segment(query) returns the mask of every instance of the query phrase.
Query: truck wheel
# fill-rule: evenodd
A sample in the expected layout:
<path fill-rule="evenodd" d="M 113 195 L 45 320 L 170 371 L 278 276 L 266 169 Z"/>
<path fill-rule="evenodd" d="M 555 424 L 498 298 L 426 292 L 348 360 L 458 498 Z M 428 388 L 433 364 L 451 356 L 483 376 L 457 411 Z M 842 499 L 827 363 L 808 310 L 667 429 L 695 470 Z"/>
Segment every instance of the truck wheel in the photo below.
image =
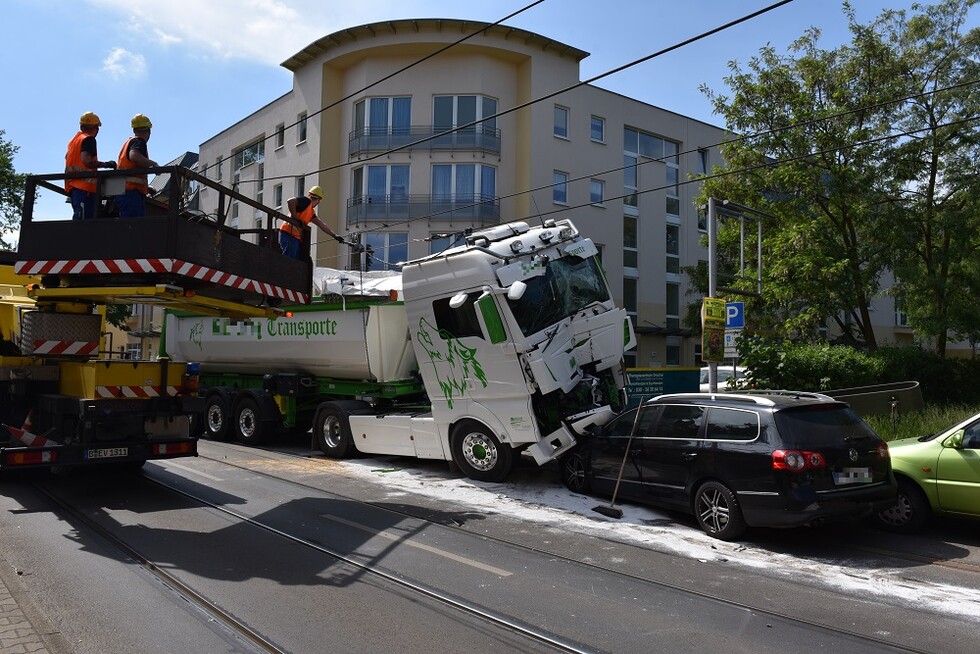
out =
<path fill-rule="evenodd" d="M 454 427 L 451 436 L 451 448 L 453 460 L 466 476 L 472 479 L 491 482 L 501 482 L 509 475 L 514 463 L 512 447 L 503 444 L 483 425 L 469 420 L 458 424 Z"/>
<path fill-rule="evenodd" d="M 342 406 L 336 403 L 324 403 L 318 407 L 313 424 L 313 432 L 315 441 L 320 450 L 329 457 L 342 459 L 352 457 L 356 451 L 348 419 L 350 413 Z"/>
<path fill-rule="evenodd" d="M 226 441 L 229 437 L 230 404 L 228 396 L 225 392 L 217 391 L 208 397 L 204 414 L 204 432 L 207 438 L 217 441 Z"/>
<path fill-rule="evenodd" d="M 234 415 L 235 434 L 241 443 L 252 446 L 260 445 L 267 441 L 271 431 L 268 417 L 258 401 L 250 395 L 243 395 L 236 404 Z"/>

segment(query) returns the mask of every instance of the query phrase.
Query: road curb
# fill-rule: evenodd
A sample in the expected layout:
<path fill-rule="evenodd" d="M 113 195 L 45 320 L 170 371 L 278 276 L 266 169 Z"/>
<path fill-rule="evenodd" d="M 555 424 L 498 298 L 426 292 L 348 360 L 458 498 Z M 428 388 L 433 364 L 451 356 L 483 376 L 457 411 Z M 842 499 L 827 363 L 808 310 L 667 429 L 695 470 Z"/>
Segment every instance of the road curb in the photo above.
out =
<path fill-rule="evenodd" d="M 72 650 L 67 640 L 54 627 L 34 604 L 19 578 L 19 573 L 0 555 L 0 654 L 71 654 Z"/>

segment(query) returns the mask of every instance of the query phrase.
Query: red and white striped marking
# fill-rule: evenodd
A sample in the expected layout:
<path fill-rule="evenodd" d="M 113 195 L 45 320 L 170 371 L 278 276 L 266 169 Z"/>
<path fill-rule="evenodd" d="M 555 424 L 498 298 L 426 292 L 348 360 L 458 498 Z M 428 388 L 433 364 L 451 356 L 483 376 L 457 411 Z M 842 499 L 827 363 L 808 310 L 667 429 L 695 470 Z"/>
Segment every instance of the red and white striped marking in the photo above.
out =
<path fill-rule="evenodd" d="M 117 399 L 121 398 L 130 399 L 144 399 L 157 397 L 161 396 L 161 386 L 145 385 L 135 386 L 96 386 L 95 391 L 96 397 L 104 399 Z M 167 396 L 176 396 L 179 391 L 178 386 L 167 386 Z"/>
<path fill-rule="evenodd" d="M 283 287 L 227 273 L 222 271 L 176 259 L 105 259 L 101 260 L 56 260 L 18 261 L 13 268 L 18 275 L 56 275 L 174 273 L 241 290 L 247 290 L 267 296 L 281 298 L 291 303 L 304 304 L 308 302 L 310 296 Z"/>
<path fill-rule="evenodd" d="M 98 354 L 99 350 L 99 342 L 77 341 L 39 340 L 34 340 L 33 354 L 38 355 L 80 355 L 93 356 Z"/>
<path fill-rule="evenodd" d="M 22 442 L 25 446 L 30 447 L 34 446 L 41 447 L 48 445 L 50 441 L 44 437 L 36 435 L 26 430 L 3 424 L 4 427 L 16 438 Z"/>

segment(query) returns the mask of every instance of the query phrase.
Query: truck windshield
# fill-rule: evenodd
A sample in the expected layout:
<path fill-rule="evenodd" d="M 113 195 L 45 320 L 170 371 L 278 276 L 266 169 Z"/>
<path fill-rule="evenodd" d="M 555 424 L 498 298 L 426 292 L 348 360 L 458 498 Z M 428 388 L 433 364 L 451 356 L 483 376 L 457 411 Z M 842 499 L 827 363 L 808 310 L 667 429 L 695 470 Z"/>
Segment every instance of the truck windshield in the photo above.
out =
<path fill-rule="evenodd" d="M 602 274 L 594 257 L 584 258 L 570 256 L 548 262 L 545 275 L 524 280 L 527 285 L 526 291 L 520 300 L 507 300 L 523 334 L 529 336 L 597 302 L 607 302 L 610 297 Z"/>

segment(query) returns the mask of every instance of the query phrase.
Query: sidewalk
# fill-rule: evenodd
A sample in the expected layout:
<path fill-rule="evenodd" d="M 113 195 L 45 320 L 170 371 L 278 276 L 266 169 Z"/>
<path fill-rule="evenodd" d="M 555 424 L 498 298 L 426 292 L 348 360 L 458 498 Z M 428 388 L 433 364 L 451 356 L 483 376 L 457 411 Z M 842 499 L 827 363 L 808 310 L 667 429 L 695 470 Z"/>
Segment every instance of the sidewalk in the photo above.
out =
<path fill-rule="evenodd" d="M 4 558 L 0 557 L 0 654 L 67 654 L 71 651 L 66 641 L 48 622 L 36 608 L 24 590 L 15 572 Z"/>

